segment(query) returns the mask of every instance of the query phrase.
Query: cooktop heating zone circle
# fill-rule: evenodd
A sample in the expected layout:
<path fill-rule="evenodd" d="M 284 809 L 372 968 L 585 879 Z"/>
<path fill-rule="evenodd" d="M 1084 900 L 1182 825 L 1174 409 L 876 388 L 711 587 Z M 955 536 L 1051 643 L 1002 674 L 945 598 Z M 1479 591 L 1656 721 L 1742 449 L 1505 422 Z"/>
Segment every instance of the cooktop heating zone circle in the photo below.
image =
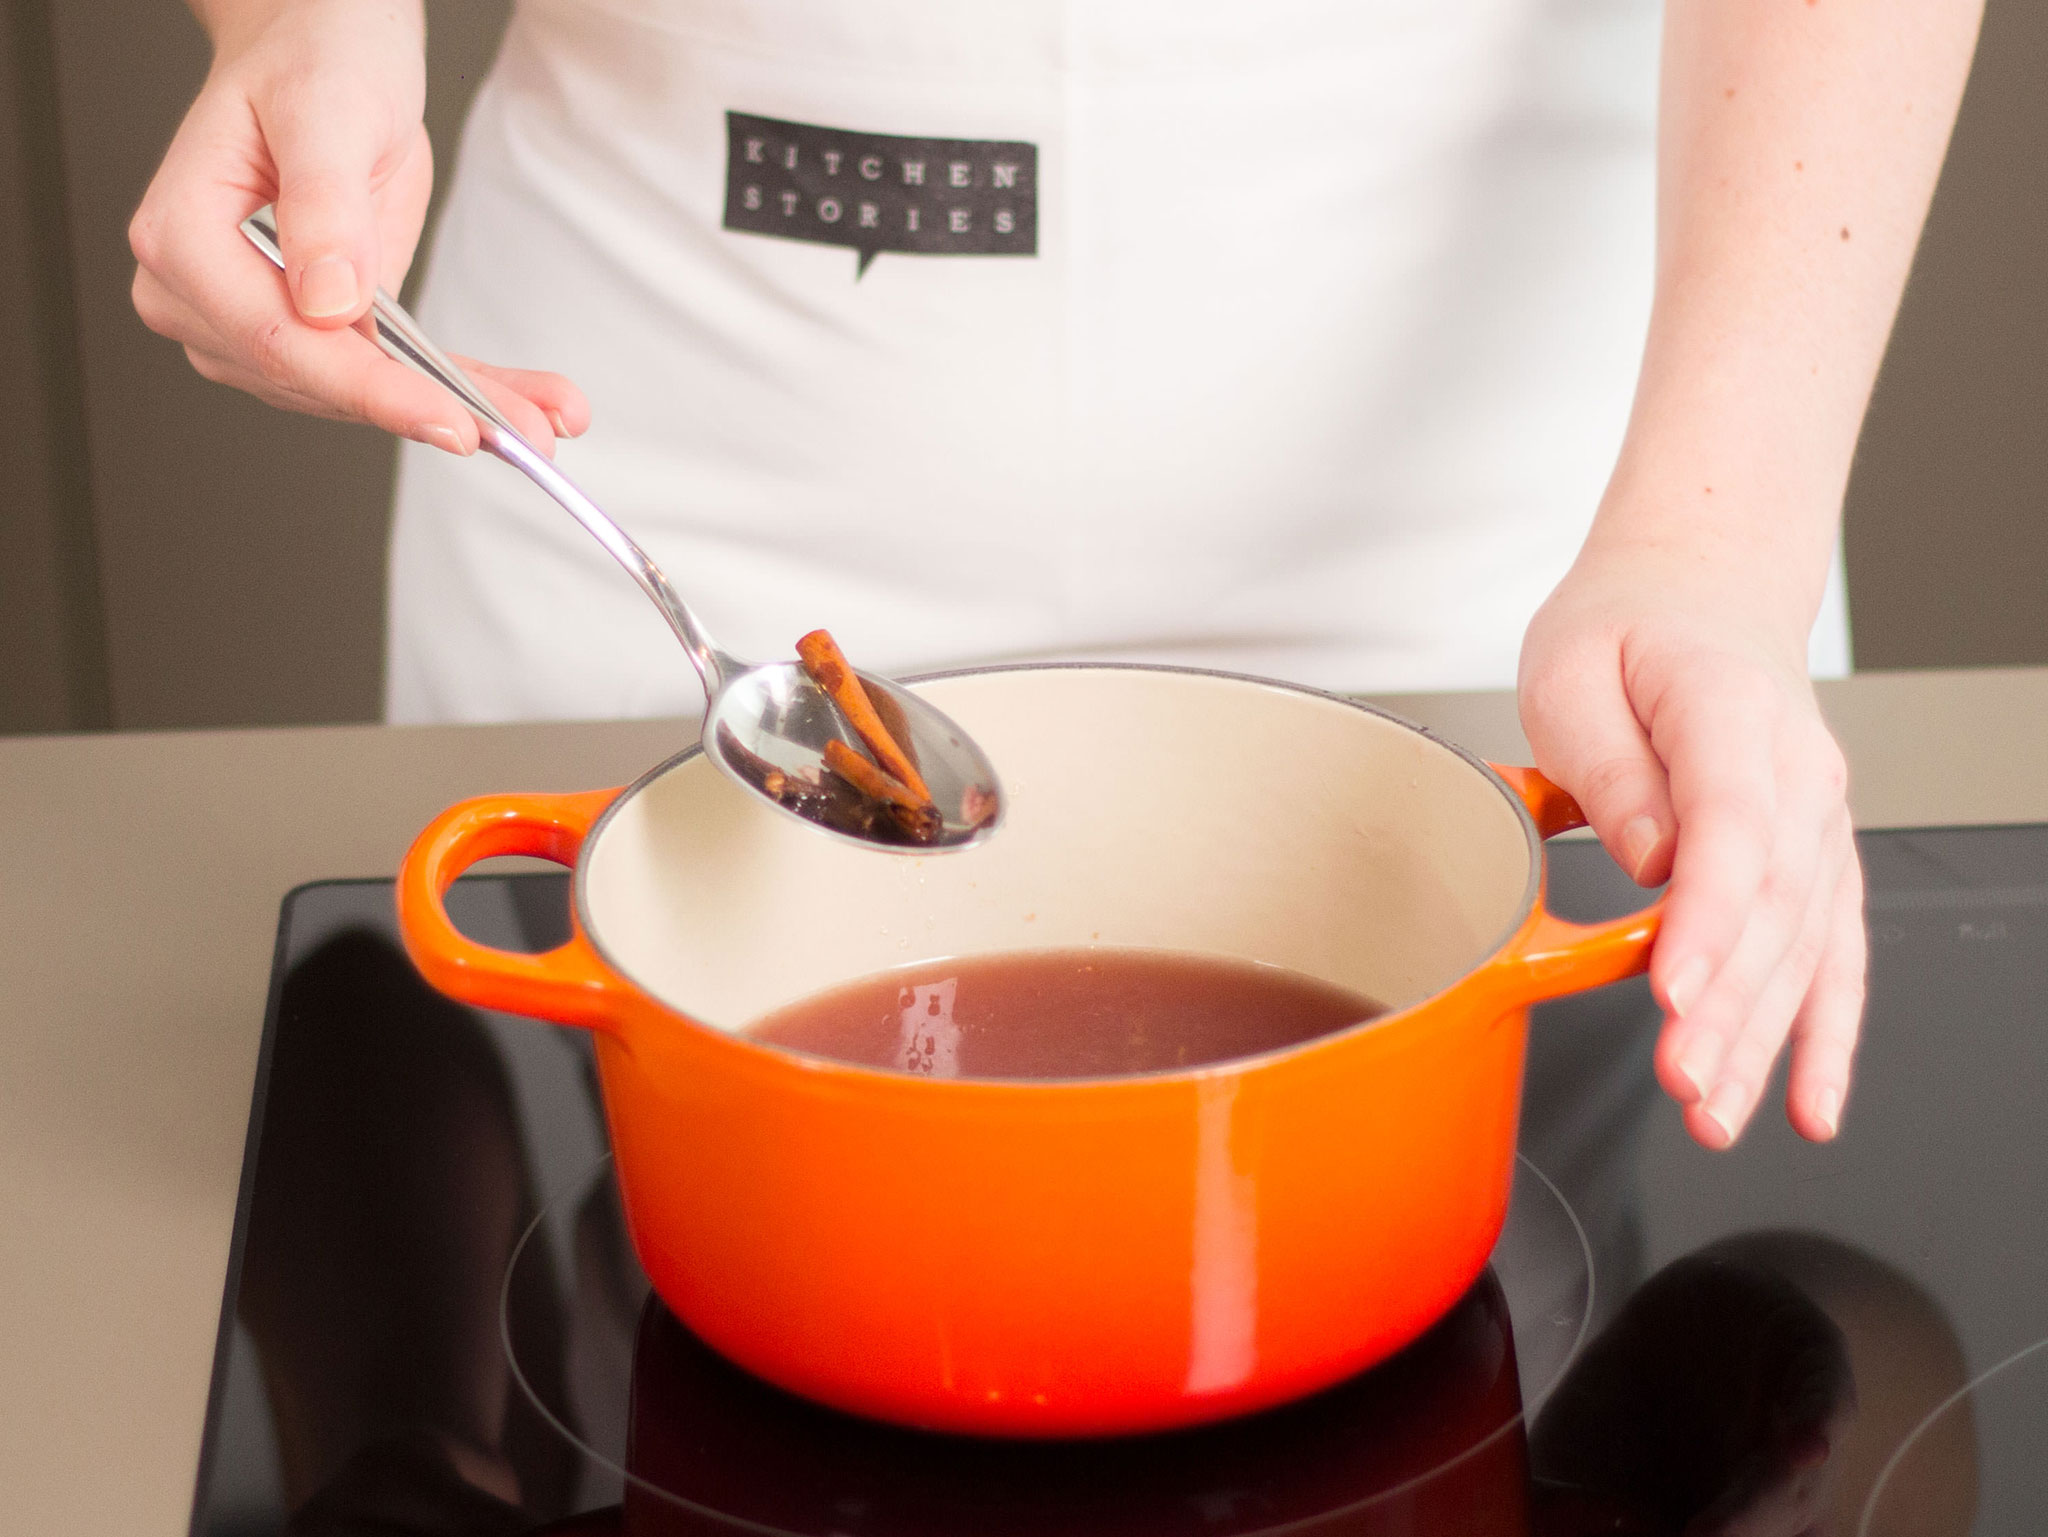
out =
<path fill-rule="evenodd" d="M 1317 1533 L 1519 1530 L 1528 1500 L 1527 1423 L 1577 1354 L 1593 1313 L 1594 1277 L 1587 1235 L 1560 1191 L 1533 1163 L 1520 1159 L 1503 1233 L 1482 1278 L 1432 1331 L 1388 1362 L 1302 1402 L 1227 1423 L 1167 1434 L 1099 1441 L 1012 1443 L 927 1434 L 861 1420 L 789 1396 L 732 1366 L 695 1338 L 653 1295 L 624 1242 L 608 1157 L 593 1167 L 579 1195 L 540 1210 L 513 1253 L 500 1301 L 501 1335 L 515 1380 L 540 1414 L 582 1454 L 585 1499 L 618 1501 L 621 1529 L 638 1534 L 763 1534 L 767 1537 L 1107 1537 L 1141 1531 L 1161 1537 L 1303 1537 Z M 544 1279 L 567 1297 L 567 1365 L 538 1361 L 513 1324 L 509 1299 Z"/>

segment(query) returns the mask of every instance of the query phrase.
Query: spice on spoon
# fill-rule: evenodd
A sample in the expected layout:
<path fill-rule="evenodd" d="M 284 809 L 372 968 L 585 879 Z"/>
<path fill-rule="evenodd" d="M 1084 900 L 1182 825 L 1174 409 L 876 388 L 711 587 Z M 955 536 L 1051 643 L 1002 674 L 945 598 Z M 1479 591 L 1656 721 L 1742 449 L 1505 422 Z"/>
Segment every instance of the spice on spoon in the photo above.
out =
<path fill-rule="evenodd" d="M 745 780 L 807 820 L 872 841 L 930 845 L 942 840 L 948 825 L 920 771 L 904 710 L 887 692 L 869 692 L 829 633 L 820 629 L 803 637 L 796 646 L 804 673 L 824 691 L 841 718 L 873 755 L 872 760 L 842 738 L 826 742 L 820 767 L 784 770 L 747 749 L 729 727 L 721 727 L 720 744 L 724 760 Z M 992 821 L 1001 811 L 997 791 L 975 783 L 963 791 L 960 822 L 972 830 Z"/>
<path fill-rule="evenodd" d="M 942 818 L 935 804 L 928 799 L 920 802 L 911 791 L 842 741 L 835 739 L 827 743 L 823 756 L 826 767 L 871 800 L 884 803 L 891 821 L 913 841 L 930 843 L 943 829 Z"/>
<path fill-rule="evenodd" d="M 873 756 L 880 768 L 909 792 L 918 807 L 936 810 L 935 802 L 913 759 L 885 725 L 874 701 L 829 633 L 821 628 L 802 637 L 795 646 L 806 672 L 825 692 Z"/>
<path fill-rule="evenodd" d="M 868 692 L 829 633 L 820 628 L 800 638 L 796 650 L 807 674 L 819 685 L 875 758 L 873 763 L 839 739 L 828 743 L 824 755 L 825 767 L 870 799 L 883 804 L 892 823 L 914 842 L 931 842 L 943 831 L 943 819 L 914 759 L 885 722 L 875 698 Z"/>
<path fill-rule="evenodd" d="M 962 795 L 962 820 L 971 827 L 979 827 L 993 819 L 999 810 L 999 802 L 995 793 L 979 785 L 969 785 Z"/>
<path fill-rule="evenodd" d="M 728 727 L 722 727 L 722 756 L 746 781 L 802 817 L 842 833 L 882 841 L 912 841 L 893 818 L 893 807 L 862 792 L 840 776 L 809 771 L 786 771 L 750 751 Z"/>

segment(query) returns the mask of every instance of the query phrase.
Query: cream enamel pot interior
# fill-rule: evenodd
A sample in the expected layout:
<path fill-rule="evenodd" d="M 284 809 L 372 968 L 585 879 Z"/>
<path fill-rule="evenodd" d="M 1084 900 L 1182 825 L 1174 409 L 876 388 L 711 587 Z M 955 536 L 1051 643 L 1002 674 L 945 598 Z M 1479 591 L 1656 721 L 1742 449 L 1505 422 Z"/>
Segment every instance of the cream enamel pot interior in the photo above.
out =
<path fill-rule="evenodd" d="M 686 1324 L 729 1358 L 790 1390 L 863 1415 L 960 1432 L 1046 1436 L 1150 1430 L 1228 1416 L 1303 1395 L 1373 1363 L 1415 1338 L 1474 1282 L 1500 1229 L 1510 1184 L 1528 1003 L 1642 970 L 1657 926 L 1657 910 L 1589 928 L 1553 919 L 1541 907 L 1541 837 L 1580 823 L 1574 806 L 1531 770 L 1494 770 L 1410 725 L 1361 705 L 1286 685 L 1173 669 L 1059 666 L 952 674 L 918 686 L 987 748 L 1011 798 L 1008 825 L 982 847 L 920 858 L 827 840 L 756 801 L 692 750 L 621 791 L 486 797 L 451 808 L 414 843 L 399 880 L 400 924 L 422 973 L 452 997 L 592 1029 L 630 1234 L 656 1289 Z M 1279 1052 L 1173 1073 L 1059 1082 L 941 1079 L 856 1067 L 758 1045 L 738 1032 L 767 1011 L 857 976 L 944 957 L 1087 945 L 1166 948 L 1284 966 L 1379 999 L 1394 1013 Z M 440 893 L 475 860 L 515 851 L 573 865 L 575 937 L 541 957 L 476 946 L 449 926 Z"/>

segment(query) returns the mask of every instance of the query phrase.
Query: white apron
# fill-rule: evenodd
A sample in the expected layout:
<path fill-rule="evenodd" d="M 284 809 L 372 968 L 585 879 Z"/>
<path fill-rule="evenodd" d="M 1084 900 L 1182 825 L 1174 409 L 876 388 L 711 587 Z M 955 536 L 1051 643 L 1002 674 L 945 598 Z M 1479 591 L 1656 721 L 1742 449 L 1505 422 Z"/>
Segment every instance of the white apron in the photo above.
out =
<path fill-rule="evenodd" d="M 1651 293 L 1657 0 L 860 0 L 523 0 L 470 120 L 428 273 L 425 323 L 453 351 L 571 375 L 592 398 L 594 427 L 561 461 L 657 558 L 728 650 L 766 659 L 823 624 L 865 665 L 894 674 L 978 662 L 1076 656 L 1214 665 L 1358 692 L 1508 686 L 1525 625 L 1580 544 L 1621 441 Z M 387 712 L 396 721 L 691 714 L 702 702 L 695 675 L 651 607 L 578 526 L 507 467 L 405 447 L 393 535 Z M 1848 668 L 1839 569 L 1815 635 L 1816 670 Z"/>

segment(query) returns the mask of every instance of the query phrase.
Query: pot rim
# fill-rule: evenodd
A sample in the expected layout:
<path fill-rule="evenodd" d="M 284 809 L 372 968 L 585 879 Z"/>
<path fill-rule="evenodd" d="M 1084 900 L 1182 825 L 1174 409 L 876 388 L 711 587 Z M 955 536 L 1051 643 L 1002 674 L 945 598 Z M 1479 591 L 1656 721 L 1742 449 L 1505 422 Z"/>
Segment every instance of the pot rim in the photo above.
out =
<path fill-rule="evenodd" d="M 1130 662 L 1047 661 L 962 667 L 917 674 L 899 680 L 910 685 L 986 675 L 1045 671 L 1158 673 L 1246 683 L 1334 703 L 1391 722 L 1452 753 L 1481 775 L 1507 803 L 1522 829 L 1530 866 L 1524 890 L 1511 918 L 1475 964 L 1442 988 L 1403 1007 L 1275 1049 L 1185 1067 L 1124 1074 L 1047 1078 L 956 1077 L 940 1079 L 853 1062 L 752 1039 L 742 1027 L 722 1028 L 678 1009 L 637 980 L 602 941 L 588 911 L 587 858 L 616 814 L 643 789 L 704 752 L 701 740 L 650 768 L 622 788 L 585 834 L 571 876 L 572 912 L 583 937 L 609 970 L 643 999 L 690 1028 L 766 1060 L 788 1062 L 809 1070 L 953 1092 L 971 1089 L 1041 1092 L 1175 1081 L 1193 1083 L 1308 1054 L 1406 1020 L 1458 989 L 1500 954 L 1527 923 L 1540 898 L 1545 877 L 1544 839 L 1526 802 L 1485 759 L 1420 724 L 1364 700 L 1293 682 L 1217 669 Z M 877 976 L 898 968 L 884 968 L 864 976 Z M 886 857 L 905 857 L 891 850 Z"/>

